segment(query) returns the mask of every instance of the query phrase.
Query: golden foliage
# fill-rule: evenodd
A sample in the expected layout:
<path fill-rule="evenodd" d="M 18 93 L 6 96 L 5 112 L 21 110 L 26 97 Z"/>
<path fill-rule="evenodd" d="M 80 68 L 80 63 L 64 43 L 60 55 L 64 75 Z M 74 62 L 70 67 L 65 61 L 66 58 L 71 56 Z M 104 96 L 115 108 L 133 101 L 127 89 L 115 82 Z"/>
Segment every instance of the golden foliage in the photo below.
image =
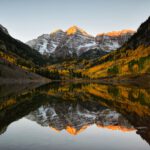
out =
<path fill-rule="evenodd" d="M 108 69 L 109 68 L 115 65 L 116 66 L 117 66 L 119 70 L 118 69 L 119 73 L 117 75 L 121 76 L 123 75 L 127 75 L 135 73 L 144 73 L 149 72 L 150 68 L 150 60 L 148 59 L 147 61 L 143 62 L 139 62 L 139 64 L 134 64 L 132 70 L 130 70 L 129 65 L 130 62 L 134 60 L 135 62 L 136 60 L 138 61 L 142 58 L 148 58 L 150 55 L 150 47 L 145 47 L 141 45 L 135 50 L 128 50 L 127 49 L 126 54 L 121 53 L 121 51 L 120 50 L 121 57 L 118 58 L 114 60 L 109 61 L 105 61 L 102 63 L 98 65 L 92 67 L 83 71 L 83 73 L 91 78 L 97 78 L 110 76 L 109 75 L 107 71 Z M 106 59 L 109 55 L 109 54 L 108 54 L 101 58 L 99 61 L 101 60 L 102 61 Z M 112 54 L 117 57 L 118 54 L 119 56 L 119 52 L 112 52 L 114 53 L 110 53 L 111 56 Z M 144 67 L 140 68 L 139 68 L 139 65 Z"/>

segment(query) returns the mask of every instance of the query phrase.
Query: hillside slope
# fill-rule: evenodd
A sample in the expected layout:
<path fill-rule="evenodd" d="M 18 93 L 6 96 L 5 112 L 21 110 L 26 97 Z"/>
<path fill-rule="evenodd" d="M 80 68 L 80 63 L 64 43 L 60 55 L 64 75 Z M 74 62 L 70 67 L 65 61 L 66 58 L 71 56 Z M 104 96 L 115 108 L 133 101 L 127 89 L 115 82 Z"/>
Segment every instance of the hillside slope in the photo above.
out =
<path fill-rule="evenodd" d="M 83 73 L 85 75 L 95 79 L 98 78 L 109 77 L 113 77 L 132 76 L 136 76 L 146 74 L 150 74 L 150 16 L 145 22 L 141 24 L 141 25 L 137 31 L 130 39 L 127 43 L 126 43 L 119 49 L 118 50 L 108 54 L 99 59 L 94 60 L 87 68 Z"/>
<path fill-rule="evenodd" d="M 31 72 L 33 72 L 35 68 L 39 67 L 45 64 L 46 62 L 42 55 L 35 50 L 30 48 L 30 47 L 23 43 L 11 37 L 8 32 L 7 29 L 0 25 L 0 84 L 4 83 L 19 82 L 24 83 L 22 82 L 36 81 L 40 80 L 41 81 L 47 80 L 47 79 L 38 75 L 34 73 Z"/>
<path fill-rule="evenodd" d="M 7 61 L 0 58 L 0 85 L 3 84 L 22 83 L 21 84 L 25 83 L 36 82 L 48 82 L 48 79 L 45 78 L 39 75 L 32 72 L 30 72 L 15 65 L 11 63 L 7 62 Z"/>
<path fill-rule="evenodd" d="M 16 62 L 16 63 L 20 61 L 20 60 L 22 61 L 26 61 L 26 63 L 28 62 L 33 65 L 33 64 L 36 65 L 41 65 L 45 63 L 45 60 L 41 54 L 35 50 L 31 48 L 27 45 L 18 40 L 15 39 L 9 35 L 7 29 L 5 29 L 1 24 L 0 29 L 0 48 L 1 56 L 0 54 L 1 58 L 3 56 L 2 53 L 7 54 L 5 55 L 9 55 L 15 58 Z"/>

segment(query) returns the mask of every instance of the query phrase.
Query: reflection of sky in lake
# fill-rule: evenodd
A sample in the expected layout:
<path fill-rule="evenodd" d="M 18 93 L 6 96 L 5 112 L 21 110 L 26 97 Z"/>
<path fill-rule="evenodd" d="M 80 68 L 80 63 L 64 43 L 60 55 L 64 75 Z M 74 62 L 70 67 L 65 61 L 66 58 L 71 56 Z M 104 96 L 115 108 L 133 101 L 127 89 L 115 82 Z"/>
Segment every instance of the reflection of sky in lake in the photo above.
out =
<path fill-rule="evenodd" d="M 0 136 L 0 149 L 5 150 L 18 150 L 16 149 L 23 150 L 27 149 L 30 150 L 35 150 L 33 149 L 40 150 L 50 150 L 48 149 L 57 150 L 74 150 L 78 149 L 87 150 L 100 150 L 98 149 L 105 150 L 149 150 L 149 145 L 143 140 L 142 140 L 140 136 L 136 134 L 136 131 L 123 132 L 118 130 L 113 130 L 109 129 L 99 128 L 95 125 L 93 125 L 89 127 L 85 130 L 79 134 L 75 136 L 68 134 L 68 132 L 64 130 L 60 132 L 55 131 L 48 127 L 43 127 L 39 125 L 35 122 L 29 120 L 25 118 L 18 120 L 10 125 L 5 133 Z"/>

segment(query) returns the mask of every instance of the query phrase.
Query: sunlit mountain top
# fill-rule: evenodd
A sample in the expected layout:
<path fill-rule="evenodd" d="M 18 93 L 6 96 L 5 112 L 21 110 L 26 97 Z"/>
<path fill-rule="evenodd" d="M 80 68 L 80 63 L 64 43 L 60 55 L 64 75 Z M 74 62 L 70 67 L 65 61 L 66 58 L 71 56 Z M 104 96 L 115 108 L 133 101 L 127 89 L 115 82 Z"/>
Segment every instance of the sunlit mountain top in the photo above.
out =
<path fill-rule="evenodd" d="M 100 125 L 95 125 L 99 128 L 103 128 L 113 130 L 115 131 L 116 129 L 116 131 L 127 132 L 135 131 L 136 130 L 132 127 L 127 127 L 119 125 L 108 125 L 104 126 Z M 79 129 L 76 128 L 71 126 L 67 126 L 65 130 L 70 134 L 75 136 L 81 133 L 82 132 L 84 132 L 87 128 L 91 126 L 92 125 L 85 125 L 83 126 Z M 61 131 L 61 130 L 56 129 L 58 128 L 51 127 L 50 128 L 58 133 L 62 132 Z"/>
<path fill-rule="evenodd" d="M 133 34 L 136 32 L 134 30 L 128 29 L 124 29 L 119 31 L 114 31 L 105 33 L 101 33 L 97 35 L 99 36 L 103 35 L 110 36 L 120 36 L 126 34 Z"/>
<path fill-rule="evenodd" d="M 131 127 L 129 128 L 123 126 L 117 125 L 111 125 L 105 126 L 97 125 L 97 127 L 102 128 L 111 129 L 112 130 L 116 130 L 120 131 L 125 132 L 135 131 L 135 129 Z"/>
<path fill-rule="evenodd" d="M 70 126 L 67 126 L 66 129 L 67 132 L 72 135 L 76 135 L 84 131 L 89 125 L 84 125 L 82 128 L 78 129 L 75 128 Z"/>
<path fill-rule="evenodd" d="M 137 31 L 130 29 L 125 29 L 118 31 L 114 31 L 103 33 L 97 34 L 97 36 L 103 35 L 112 36 L 119 36 L 127 34 L 133 34 Z M 68 35 L 72 35 L 78 33 L 80 33 L 84 35 L 89 35 L 87 36 L 91 35 L 86 32 L 86 31 L 79 27 L 75 25 L 72 26 L 66 30 L 66 31 L 67 36 Z M 59 32 L 65 32 L 65 31 L 64 31 L 61 29 L 56 29 L 54 30 L 49 34 L 61 33 Z"/>
<path fill-rule="evenodd" d="M 80 33 L 84 35 L 89 35 L 87 32 L 75 25 L 71 27 L 66 31 L 67 35 L 72 35 L 78 33 Z"/>

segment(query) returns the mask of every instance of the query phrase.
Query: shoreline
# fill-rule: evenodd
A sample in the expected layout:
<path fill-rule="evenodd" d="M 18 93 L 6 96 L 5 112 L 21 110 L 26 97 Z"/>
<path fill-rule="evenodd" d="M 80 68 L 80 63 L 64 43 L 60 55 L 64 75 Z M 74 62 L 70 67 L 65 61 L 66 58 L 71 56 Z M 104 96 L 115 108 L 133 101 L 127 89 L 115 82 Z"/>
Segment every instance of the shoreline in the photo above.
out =
<path fill-rule="evenodd" d="M 136 75 L 121 76 L 109 77 L 105 77 L 97 79 L 76 79 L 60 80 L 52 80 L 52 82 L 58 82 L 67 83 L 71 82 L 78 83 L 99 83 L 103 84 L 116 85 L 133 86 L 137 86 L 146 88 L 150 88 L 150 74 L 138 74 Z"/>
<path fill-rule="evenodd" d="M 39 83 L 44 84 L 52 82 L 50 81 L 52 80 L 46 79 L 38 79 L 34 80 L 26 79 L 12 79 L 4 78 L 0 78 L 0 85 L 11 84 L 26 84 L 35 83 Z"/>
<path fill-rule="evenodd" d="M 100 82 L 106 84 L 118 85 L 131 86 L 142 87 L 146 88 L 150 88 L 150 74 L 140 74 L 136 75 L 131 75 L 125 76 L 121 76 L 110 78 L 111 77 L 100 79 Z"/>
<path fill-rule="evenodd" d="M 96 79 L 74 79 L 58 80 L 42 79 L 31 80 L 29 79 L 12 79 L 4 78 L 0 78 L 0 85 L 11 84 L 23 84 L 38 83 L 42 85 L 42 84 L 46 84 L 54 82 L 69 83 L 96 83 L 113 85 L 117 85 L 132 86 L 142 87 L 146 88 L 150 88 L 150 74 L 138 74 L 140 75 L 135 75 L 121 76 L 111 77 L 107 77 Z"/>

